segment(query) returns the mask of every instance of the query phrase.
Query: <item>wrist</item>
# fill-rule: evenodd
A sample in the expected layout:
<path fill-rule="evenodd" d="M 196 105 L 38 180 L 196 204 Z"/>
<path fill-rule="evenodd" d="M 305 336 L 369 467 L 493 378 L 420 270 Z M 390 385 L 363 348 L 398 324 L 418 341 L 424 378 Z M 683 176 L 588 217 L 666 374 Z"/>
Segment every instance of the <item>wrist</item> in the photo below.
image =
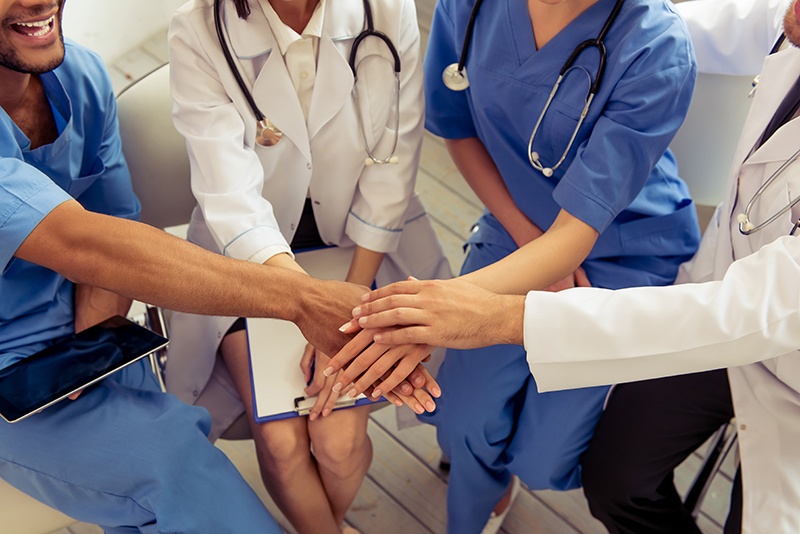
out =
<path fill-rule="evenodd" d="M 497 344 L 503 344 L 524 345 L 524 316 L 526 295 L 498 295 L 498 303 L 494 315 L 496 323 L 495 330 L 498 337 Z"/>

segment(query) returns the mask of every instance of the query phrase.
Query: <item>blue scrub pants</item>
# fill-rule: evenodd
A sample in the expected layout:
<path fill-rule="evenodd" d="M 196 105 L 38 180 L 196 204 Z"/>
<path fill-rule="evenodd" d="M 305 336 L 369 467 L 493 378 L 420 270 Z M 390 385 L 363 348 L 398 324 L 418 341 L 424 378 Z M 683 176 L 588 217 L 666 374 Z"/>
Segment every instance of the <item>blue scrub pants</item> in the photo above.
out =
<path fill-rule="evenodd" d="M 447 533 L 452 534 L 478 534 L 507 489 L 513 473 L 533 489 L 567 490 L 580 487 L 579 455 L 587 448 L 609 388 L 601 387 L 539 394 L 528 367 L 524 348 L 516 345 L 498 345 L 476 350 L 449 350 L 437 378 L 443 393 L 437 401 L 437 411 L 419 418 L 436 426 L 439 444 L 451 464 L 447 498 Z M 503 246 L 473 242 L 461 273 L 471 272 L 498 260 L 511 252 Z"/>
<path fill-rule="evenodd" d="M 125 368 L 86 391 L 75 401 L 65 400 L 18 423 L 10 424 L 0 420 L 0 477 L 24 492 L 80 521 L 98 524 L 108 533 L 201 533 L 216 534 L 229 532 L 278 534 L 282 532 L 258 498 L 224 454 L 210 443 L 206 437 L 212 423 L 206 410 L 181 403 L 174 396 L 161 392 L 147 362 L 143 361 Z"/>

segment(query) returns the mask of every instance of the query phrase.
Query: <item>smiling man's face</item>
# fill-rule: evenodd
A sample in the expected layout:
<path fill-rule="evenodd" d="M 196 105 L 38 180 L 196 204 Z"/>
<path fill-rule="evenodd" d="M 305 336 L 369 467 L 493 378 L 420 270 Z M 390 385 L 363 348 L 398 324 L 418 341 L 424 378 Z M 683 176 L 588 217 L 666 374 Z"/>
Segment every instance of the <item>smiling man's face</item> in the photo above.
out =
<path fill-rule="evenodd" d="M 61 19 L 64 0 L 0 0 L 0 67 L 27 74 L 41 74 L 54 69 L 64 60 L 64 47 L 61 29 Z"/>

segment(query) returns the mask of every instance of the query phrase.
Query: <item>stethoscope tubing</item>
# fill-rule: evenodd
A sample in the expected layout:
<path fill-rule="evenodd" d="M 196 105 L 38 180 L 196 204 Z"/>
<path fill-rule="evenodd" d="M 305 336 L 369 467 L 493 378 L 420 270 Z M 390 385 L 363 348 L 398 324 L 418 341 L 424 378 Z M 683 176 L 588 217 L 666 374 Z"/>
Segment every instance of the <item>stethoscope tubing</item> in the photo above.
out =
<path fill-rule="evenodd" d="M 750 213 L 756 201 L 761 198 L 766 189 L 770 186 L 785 169 L 800 157 L 800 149 L 799 149 L 786 161 L 760 186 L 746 206 L 744 214 L 744 220 L 739 221 L 739 231 L 744 235 L 749 236 L 761 230 L 776 220 L 791 209 L 800 202 L 800 195 L 797 196 L 785 206 L 764 222 L 754 226 L 750 221 Z M 749 222 L 753 227 L 747 228 Z"/>
<path fill-rule="evenodd" d="M 214 19 L 216 32 L 221 46 L 222 51 L 228 65 L 240 89 L 259 123 L 261 123 L 266 117 L 259 109 L 250 91 L 247 87 L 231 54 L 223 32 L 220 14 L 221 8 L 221 0 L 215 0 L 214 7 Z"/>

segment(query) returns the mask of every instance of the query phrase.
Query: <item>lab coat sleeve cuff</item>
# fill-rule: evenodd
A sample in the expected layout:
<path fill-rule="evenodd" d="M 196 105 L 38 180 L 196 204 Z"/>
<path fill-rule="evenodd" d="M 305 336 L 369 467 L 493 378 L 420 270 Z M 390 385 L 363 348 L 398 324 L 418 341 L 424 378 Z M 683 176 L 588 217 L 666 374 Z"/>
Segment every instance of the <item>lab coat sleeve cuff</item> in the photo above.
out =
<path fill-rule="evenodd" d="M 294 255 L 290 248 L 281 244 L 274 244 L 276 245 L 271 245 L 257 252 L 248 258 L 248 261 L 259 264 L 263 264 L 272 257 L 278 254 L 284 253 L 289 254 L 292 259 L 294 259 Z"/>
<path fill-rule="evenodd" d="M 234 258 L 244 260 L 249 259 L 266 248 L 273 247 L 283 247 L 286 251 L 290 251 L 290 247 L 279 230 L 275 227 L 262 225 L 251 228 L 236 237 L 223 248 L 223 255 Z"/>
<path fill-rule="evenodd" d="M 402 234 L 402 228 L 385 228 L 373 225 L 363 220 L 350 211 L 347 218 L 345 232 L 357 245 L 369 250 L 382 253 L 387 253 L 396 251 L 399 245 Z"/>

